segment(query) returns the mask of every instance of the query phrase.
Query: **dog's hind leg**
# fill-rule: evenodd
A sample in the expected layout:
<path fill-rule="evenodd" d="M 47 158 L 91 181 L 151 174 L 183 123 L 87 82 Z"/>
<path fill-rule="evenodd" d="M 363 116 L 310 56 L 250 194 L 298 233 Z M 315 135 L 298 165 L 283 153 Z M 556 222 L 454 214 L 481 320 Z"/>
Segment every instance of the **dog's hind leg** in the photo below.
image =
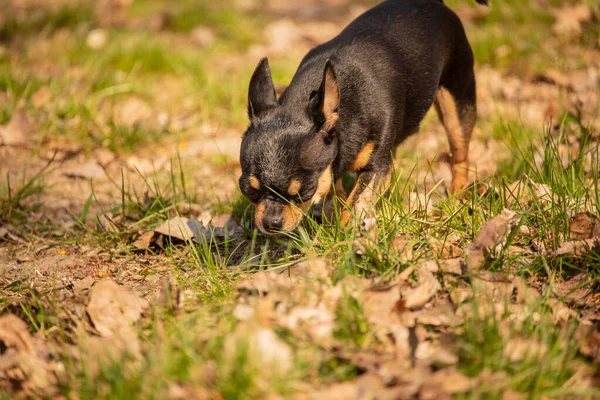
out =
<path fill-rule="evenodd" d="M 458 66 L 452 75 L 452 79 L 442 81 L 434 100 L 434 105 L 440 120 L 444 126 L 450 146 L 452 177 L 451 191 L 456 194 L 467 185 L 469 166 L 468 160 L 469 144 L 477 117 L 476 104 L 475 81 L 472 69 L 462 70 Z"/>

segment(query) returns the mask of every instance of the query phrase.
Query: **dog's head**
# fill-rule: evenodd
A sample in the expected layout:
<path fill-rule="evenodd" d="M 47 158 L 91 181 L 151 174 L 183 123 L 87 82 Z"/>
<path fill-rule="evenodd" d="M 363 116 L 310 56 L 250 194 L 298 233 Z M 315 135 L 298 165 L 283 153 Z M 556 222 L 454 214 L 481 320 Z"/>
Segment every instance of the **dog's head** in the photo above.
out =
<path fill-rule="evenodd" d="M 330 62 L 326 63 L 320 84 L 301 102 L 293 101 L 280 102 L 277 97 L 267 59 L 262 59 L 256 69 L 250 81 L 248 110 L 250 125 L 243 137 L 240 158 L 242 173 L 239 183 L 242 193 L 256 205 L 255 224 L 264 233 L 275 233 L 279 231 L 290 231 L 296 228 L 311 205 L 321 202 L 332 188 L 332 164 L 337 154 L 337 138 L 335 132 L 340 100 L 340 91 L 333 67 Z"/>

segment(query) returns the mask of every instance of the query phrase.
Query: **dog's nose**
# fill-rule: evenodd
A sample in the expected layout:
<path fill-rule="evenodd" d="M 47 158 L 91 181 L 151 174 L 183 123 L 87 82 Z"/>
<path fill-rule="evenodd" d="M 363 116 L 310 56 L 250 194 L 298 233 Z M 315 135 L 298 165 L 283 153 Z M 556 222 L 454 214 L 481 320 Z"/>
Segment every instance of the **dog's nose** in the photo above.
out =
<path fill-rule="evenodd" d="M 283 220 L 282 216 L 265 216 L 263 219 L 263 226 L 266 231 L 271 232 L 277 231 L 281 230 L 281 229 L 283 225 Z"/>

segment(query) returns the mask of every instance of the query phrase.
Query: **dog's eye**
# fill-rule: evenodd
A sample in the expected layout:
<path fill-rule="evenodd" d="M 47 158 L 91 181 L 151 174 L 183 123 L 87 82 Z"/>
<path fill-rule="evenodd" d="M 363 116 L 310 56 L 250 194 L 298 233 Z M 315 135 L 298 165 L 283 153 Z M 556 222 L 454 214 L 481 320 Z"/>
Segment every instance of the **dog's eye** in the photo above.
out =
<path fill-rule="evenodd" d="M 243 195 L 248 198 L 251 202 L 255 203 L 259 201 L 261 196 L 261 192 L 257 190 L 249 185 L 240 185 L 240 189 Z"/>
<path fill-rule="evenodd" d="M 293 201 L 297 203 L 303 203 L 311 200 L 314 195 L 314 190 L 310 190 L 310 191 L 301 192 L 301 193 L 294 197 Z"/>

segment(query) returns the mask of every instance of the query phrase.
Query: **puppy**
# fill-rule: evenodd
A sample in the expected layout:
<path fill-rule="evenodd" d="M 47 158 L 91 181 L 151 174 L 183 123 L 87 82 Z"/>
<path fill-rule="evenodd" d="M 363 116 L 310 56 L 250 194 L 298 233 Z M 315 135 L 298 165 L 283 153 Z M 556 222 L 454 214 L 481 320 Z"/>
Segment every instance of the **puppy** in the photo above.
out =
<path fill-rule="evenodd" d="M 421 121 L 432 104 L 445 128 L 450 146 L 452 177 L 451 191 L 457 193 L 467 184 L 469 142 L 476 120 L 476 90 L 473 66 L 473 54 L 459 18 L 439 0 L 388 0 L 369 10 L 355 20 L 335 38 L 313 49 L 305 56 L 287 89 L 277 98 L 267 58 L 260 61 L 250 81 L 248 109 L 250 124 L 242 140 L 240 159 L 242 174 L 239 183 L 241 192 L 256 205 L 255 224 L 262 233 L 272 233 L 295 230 L 310 207 L 336 196 L 346 204 L 342 213 L 342 224 L 347 223 L 352 215 L 362 218 L 372 205 L 375 191 L 386 180 L 392 165 L 396 147 L 409 136 L 417 132 Z M 357 175 L 353 191 L 346 197 L 341 184 L 342 175 L 354 171 Z M 486 0 L 476 0 L 485 5 Z"/>

